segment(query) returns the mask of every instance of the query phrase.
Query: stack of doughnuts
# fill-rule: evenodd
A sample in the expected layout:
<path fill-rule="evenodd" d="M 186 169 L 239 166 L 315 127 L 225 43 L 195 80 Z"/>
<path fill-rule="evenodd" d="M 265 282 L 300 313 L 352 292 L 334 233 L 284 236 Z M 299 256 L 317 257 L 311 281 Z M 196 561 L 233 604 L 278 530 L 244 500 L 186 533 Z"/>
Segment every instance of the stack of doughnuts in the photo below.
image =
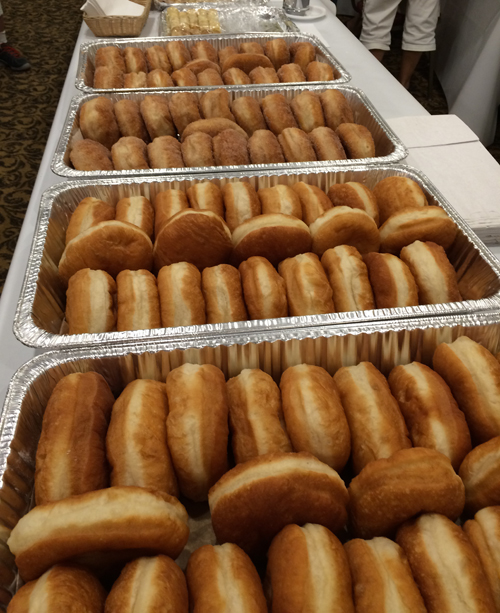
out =
<path fill-rule="evenodd" d="M 310 42 L 288 43 L 282 38 L 276 38 L 261 44 L 257 42 L 241 43 L 238 48 L 229 45 L 218 50 L 208 41 L 204 40 L 191 43 L 172 41 L 163 46 L 158 44 L 144 49 L 128 46 L 122 49 L 113 45 L 100 47 L 95 51 L 93 87 L 97 89 L 122 89 L 185 86 L 239 85 L 275 82 L 333 81 L 339 75 Z"/>
<path fill-rule="evenodd" d="M 68 284 L 66 315 L 70 334 L 160 328 L 351 311 L 402 307 L 462 301 L 456 273 L 445 252 L 457 231 L 455 223 L 437 206 L 403 207 L 402 212 L 438 210 L 440 219 L 428 220 L 423 227 L 396 228 L 388 238 L 401 244 L 399 256 L 387 252 L 380 239 L 384 229 L 400 212 L 390 215 L 380 229 L 377 224 L 389 211 L 379 214 L 377 191 L 355 182 L 332 185 L 327 192 L 302 181 L 291 186 L 282 184 L 256 190 L 249 181 L 234 181 L 221 188 L 214 182 L 204 181 L 183 190 L 171 189 L 157 193 L 152 202 L 141 196 L 123 197 L 115 206 L 95 198 L 84 198 L 72 213 L 66 233 L 66 246 L 59 264 L 60 277 Z M 422 192 L 417 183 L 402 177 L 391 177 L 394 192 L 402 185 Z"/>
<path fill-rule="evenodd" d="M 260 101 L 252 96 L 232 97 L 228 90 L 219 87 L 198 95 L 192 92 L 148 95 L 139 103 L 131 99 L 122 99 L 115 103 L 103 96 L 93 98 L 83 103 L 78 118 L 80 132 L 84 140 L 74 140 L 69 156 L 74 168 L 78 170 L 123 170 L 160 169 L 286 163 L 371 158 L 376 157 L 376 147 L 372 134 L 365 126 L 355 123 L 354 115 L 344 95 L 338 90 L 326 90 L 320 94 L 306 90 L 288 100 L 282 93 L 270 93 Z M 192 73 L 186 66 L 171 74 L 181 86 L 191 85 L 185 73 Z M 196 59 L 188 64 L 206 65 L 215 63 L 206 59 Z M 228 58 L 228 62 L 252 54 L 238 54 Z M 252 75 L 259 67 L 262 71 L 275 69 L 260 66 L 251 71 Z M 216 68 L 207 68 L 200 75 L 209 70 L 219 77 Z M 257 58 L 262 58 L 272 65 L 267 56 L 255 54 Z M 183 73 L 182 82 L 176 77 L 176 73 Z"/>

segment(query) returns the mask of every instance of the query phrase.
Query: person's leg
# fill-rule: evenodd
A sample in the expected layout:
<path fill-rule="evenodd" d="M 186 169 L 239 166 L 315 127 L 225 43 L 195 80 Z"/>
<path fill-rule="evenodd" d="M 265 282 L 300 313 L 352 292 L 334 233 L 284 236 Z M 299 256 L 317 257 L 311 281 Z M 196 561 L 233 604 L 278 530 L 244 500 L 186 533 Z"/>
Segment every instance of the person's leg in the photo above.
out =
<path fill-rule="evenodd" d="M 9 45 L 8 46 L 4 17 L 1 2 L 0 3 L 0 64 L 3 64 L 14 71 L 22 71 L 29 70 L 31 67 L 28 61 L 22 57 L 18 50 Z"/>
<path fill-rule="evenodd" d="M 365 0 L 363 10 L 363 22 L 360 40 L 365 47 L 381 62 L 385 51 L 390 50 L 391 34 L 391 29 L 400 0 Z"/>
<path fill-rule="evenodd" d="M 400 82 L 408 89 L 410 80 L 419 61 L 423 52 L 434 51 L 436 47 L 435 38 L 435 31 L 439 15 L 439 0 L 408 0 L 404 27 L 402 47 L 403 51 L 400 75 Z"/>

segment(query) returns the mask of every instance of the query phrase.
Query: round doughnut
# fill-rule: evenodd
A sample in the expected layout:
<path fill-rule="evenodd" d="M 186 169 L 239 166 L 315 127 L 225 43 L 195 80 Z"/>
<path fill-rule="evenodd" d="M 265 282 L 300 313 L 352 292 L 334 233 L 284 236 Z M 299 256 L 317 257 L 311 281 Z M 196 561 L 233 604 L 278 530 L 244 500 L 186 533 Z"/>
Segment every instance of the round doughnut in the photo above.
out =
<path fill-rule="evenodd" d="M 284 95 L 279 93 L 271 94 L 264 97 L 261 102 L 262 111 L 268 127 L 275 135 L 279 135 L 286 128 L 298 128 L 297 123 L 292 112 L 290 105 Z"/>
<path fill-rule="evenodd" d="M 376 308 L 380 309 L 409 307 L 419 305 L 418 288 L 411 272 L 407 265 L 397 257 L 391 254 L 377 253 L 367 253 L 364 258 L 375 300 Z"/>
<path fill-rule="evenodd" d="M 266 68 L 273 68 L 273 64 L 269 58 L 262 54 L 248 53 L 232 54 L 222 63 L 222 73 L 223 73 L 232 68 L 238 68 L 247 74 L 248 74 L 255 68 L 259 66 Z"/>
<path fill-rule="evenodd" d="M 276 70 L 277 70 L 284 64 L 290 63 L 290 53 L 286 41 L 282 38 L 276 38 L 265 43 L 264 48 L 265 55 L 270 59 Z"/>
<path fill-rule="evenodd" d="M 284 83 L 289 82 L 305 82 L 306 78 L 304 73 L 299 65 L 294 63 L 290 63 L 288 64 L 284 64 L 279 68 L 277 72 L 280 82 Z"/>
<path fill-rule="evenodd" d="M 311 224 L 310 228 L 312 239 L 312 249 L 319 257 L 328 249 L 341 245 L 349 245 L 355 247 L 362 255 L 374 251 L 378 251 L 380 242 L 379 231 L 375 222 L 365 211 L 344 206 L 339 206 L 328 210 Z"/>
<path fill-rule="evenodd" d="M 231 110 L 237 122 L 247 133 L 251 137 L 254 132 L 258 130 L 266 130 L 267 126 L 259 104 L 258 100 L 249 96 L 243 96 L 235 99 L 232 103 Z"/>
<path fill-rule="evenodd" d="M 426 197 L 420 186 L 410 178 L 394 176 L 395 177 L 388 177 L 377 183 L 373 189 L 373 194 L 376 199 L 378 207 L 380 211 L 380 222 L 383 223 L 391 216 L 395 213 L 403 209 L 410 208 L 420 208 L 428 205 Z"/>
<path fill-rule="evenodd" d="M 334 80 L 334 73 L 333 69 L 330 65 L 323 62 L 313 61 L 307 66 L 306 71 L 306 75 L 307 81 L 330 81 Z"/>
<path fill-rule="evenodd" d="M 465 486 L 465 509 L 468 514 L 472 515 L 484 507 L 500 505 L 500 435 L 476 447 L 466 455 L 460 467 L 459 474 Z"/>
<path fill-rule="evenodd" d="M 125 47 L 123 50 L 123 56 L 125 63 L 125 72 L 128 73 L 141 73 L 139 72 L 147 73 L 148 69 L 147 65 L 146 58 L 142 50 L 136 47 Z"/>
<path fill-rule="evenodd" d="M 311 523 L 323 525 L 333 532 L 340 530 L 346 522 L 348 495 L 344 483 L 337 472 L 308 453 L 276 453 L 260 456 L 240 464 L 225 474 L 209 491 L 209 504 L 213 528 L 219 543 L 233 542 L 251 555 L 265 550 L 274 536 L 287 525 L 293 523 L 300 525 Z"/>
<path fill-rule="evenodd" d="M 224 84 L 223 80 L 219 73 L 213 69 L 209 68 L 197 74 L 198 85 L 203 86 L 218 86 Z"/>
<path fill-rule="evenodd" d="M 316 128 L 309 133 L 309 137 L 312 143 L 317 156 L 318 160 L 322 161 L 335 160 L 346 160 L 346 154 L 339 138 L 335 132 L 329 128 L 322 126 Z"/>
<path fill-rule="evenodd" d="M 114 104 L 114 111 L 119 128 L 122 136 L 134 136 L 146 142 L 149 142 L 149 136 L 140 111 L 139 104 L 133 100 L 125 99 L 121 99 Z"/>
<path fill-rule="evenodd" d="M 198 41 L 191 46 L 191 53 L 193 60 L 200 59 L 206 59 L 218 65 L 218 55 L 216 50 L 210 42 L 203 40 L 200 41 Z M 220 74 L 220 67 L 219 72 Z"/>
<path fill-rule="evenodd" d="M 123 53 L 121 49 L 113 45 L 99 48 L 95 51 L 94 64 L 96 69 L 103 66 L 114 67 L 121 72 L 125 72 L 125 63 L 123 57 Z"/>
<path fill-rule="evenodd" d="M 308 42 L 301 42 L 294 48 L 293 57 L 293 62 L 299 65 L 304 73 L 305 73 L 308 65 L 312 62 L 316 60 L 316 49 L 314 45 Z"/>
<path fill-rule="evenodd" d="M 376 149 L 372 134 L 365 126 L 353 123 L 344 123 L 337 127 L 336 132 L 349 159 L 353 159 L 372 158 L 376 156 Z"/>
<path fill-rule="evenodd" d="M 249 76 L 253 84 L 279 83 L 279 79 L 275 69 L 271 67 L 272 68 L 266 68 L 259 66 L 250 71 Z"/>
<path fill-rule="evenodd" d="M 159 69 L 154 69 L 146 74 L 146 83 L 148 88 L 158 88 L 173 87 L 174 85 L 169 73 L 163 70 Z"/>
<path fill-rule="evenodd" d="M 318 95 L 313 92 L 308 91 L 304 91 L 293 97 L 290 105 L 298 124 L 299 128 L 308 133 L 312 132 L 314 129 L 325 125 L 323 112 Z"/>
<path fill-rule="evenodd" d="M 248 42 L 246 43 L 241 43 L 239 47 L 239 53 L 241 54 L 245 53 L 260 54 L 264 55 L 264 49 L 260 43 L 254 42 Z"/>
<path fill-rule="evenodd" d="M 205 70 L 210 68 L 218 72 L 218 74 L 221 74 L 221 70 L 220 66 L 216 62 L 205 59 L 195 59 L 183 65 L 183 69 L 188 69 L 192 71 L 196 75 Z"/>
<path fill-rule="evenodd" d="M 320 99 L 325 117 L 326 125 L 333 130 L 335 130 L 342 124 L 346 123 L 350 124 L 354 123 L 354 114 L 345 96 L 341 91 L 334 89 L 328 89 L 320 94 Z"/>
<path fill-rule="evenodd" d="M 213 140 L 211 136 L 202 132 L 195 132 L 187 137 L 181 144 L 181 151 L 184 163 L 186 167 L 216 166 L 215 165 L 213 150 Z"/>
<path fill-rule="evenodd" d="M 161 70 L 170 74 L 172 71 L 172 67 L 170 63 L 166 49 L 160 45 L 154 45 L 145 49 L 145 55 L 149 71 L 150 72 L 157 70 Z"/>
<path fill-rule="evenodd" d="M 250 161 L 248 150 L 248 137 L 246 133 L 242 134 L 233 129 L 229 129 L 219 132 L 213 139 L 213 144 L 214 158 L 216 166 L 249 165 Z"/>
<path fill-rule="evenodd" d="M 285 128 L 278 136 L 278 141 L 283 151 L 284 156 L 287 162 L 295 162 L 318 161 L 310 139 L 306 133 L 298 128 L 289 127 L 291 128 Z"/>
<path fill-rule="evenodd" d="M 243 135 L 247 140 L 248 136 L 244 129 L 239 126 L 233 121 L 226 118 L 218 117 L 214 117 L 209 119 L 201 119 L 197 121 L 194 121 L 187 126 L 182 133 L 181 140 L 183 141 L 190 135 L 196 132 L 203 132 L 213 137 L 217 136 L 221 132 L 225 130 L 233 130 Z"/>
<path fill-rule="evenodd" d="M 75 143 L 70 153 L 70 160 L 76 170 L 91 171 L 109 171 L 114 169 L 111 157 L 111 153 L 109 149 L 97 142 L 89 139 L 84 139 Z"/>
<path fill-rule="evenodd" d="M 251 256 L 262 256 L 276 266 L 286 258 L 311 251 L 311 238 L 307 224 L 292 216 L 277 213 L 261 215 L 249 219 L 236 228 L 233 233 L 233 251 L 230 262 L 236 267 Z"/>
<path fill-rule="evenodd" d="M 193 87 L 198 84 L 198 80 L 194 72 L 185 66 L 184 67 L 171 73 L 171 78 L 174 84 L 178 87 Z"/>
<path fill-rule="evenodd" d="M 98 142 L 109 149 L 120 139 L 120 131 L 115 117 L 113 102 L 105 97 L 102 96 L 92 99 L 86 102 L 81 106 L 79 114 L 79 126 L 84 139 L 89 139 Z"/>
<path fill-rule="evenodd" d="M 464 507 L 465 497 L 464 486 L 461 479 L 455 472 L 449 459 L 435 450 L 416 447 L 395 452 L 391 457 L 372 461 L 351 481 L 349 488 L 350 519 L 353 532 L 356 536 L 363 538 L 372 538 L 376 536 L 390 536 L 404 522 L 421 513 L 440 513 L 454 521 L 458 518 Z"/>
<path fill-rule="evenodd" d="M 146 143 L 141 139 L 134 136 L 127 136 L 119 139 L 111 148 L 111 156 L 115 170 L 132 170 L 149 169 L 150 167 L 148 162 L 147 147 Z"/>
<path fill-rule="evenodd" d="M 111 66 L 100 66 L 95 69 L 94 76 L 93 85 L 95 89 L 120 89 L 124 87 L 124 73 L 115 67 Z"/>
<path fill-rule="evenodd" d="M 249 76 L 239 68 L 231 68 L 222 74 L 222 78 L 225 85 L 243 85 L 250 84 L 251 80 Z"/>
<path fill-rule="evenodd" d="M 328 190 L 327 194 L 334 207 L 341 206 L 346 206 L 363 210 L 370 215 L 379 226 L 379 211 L 376 198 L 371 190 L 363 184 L 358 182 L 352 182 L 340 183 L 332 185 Z"/>
<path fill-rule="evenodd" d="M 191 263 L 201 270 L 205 268 L 227 262 L 232 251 L 231 233 L 223 219 L 211 211 L 187 209 L 180 212 L 169 219 L 156 238 L 154 246 L 154 262 L 156 270 L 160 270 L 163 266 L 184 261 Z"/>
<path fill-rule="evenodd" d="M 249 156 L 252 164 L 267 164 L 284 163 L 285 160 L 282 149 L 277 138 L 270 130 L 262 129 L 258 129 L 250 136 L 248 143 Z"/>

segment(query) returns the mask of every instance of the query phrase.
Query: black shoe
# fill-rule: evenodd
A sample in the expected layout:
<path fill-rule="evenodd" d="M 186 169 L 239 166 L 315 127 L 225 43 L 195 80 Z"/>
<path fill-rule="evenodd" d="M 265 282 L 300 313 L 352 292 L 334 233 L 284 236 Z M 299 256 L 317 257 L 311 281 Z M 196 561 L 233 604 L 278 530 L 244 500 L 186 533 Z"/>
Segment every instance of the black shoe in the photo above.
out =
<path fill-rule="evenodd" d="M 24 71 L 29 70 L 31 66 L 26 58 L 23 58 L 18 50 L 17 50 L 8 44 L 4 43 L 0 45 L 0 62 L 14 71 Z"/>

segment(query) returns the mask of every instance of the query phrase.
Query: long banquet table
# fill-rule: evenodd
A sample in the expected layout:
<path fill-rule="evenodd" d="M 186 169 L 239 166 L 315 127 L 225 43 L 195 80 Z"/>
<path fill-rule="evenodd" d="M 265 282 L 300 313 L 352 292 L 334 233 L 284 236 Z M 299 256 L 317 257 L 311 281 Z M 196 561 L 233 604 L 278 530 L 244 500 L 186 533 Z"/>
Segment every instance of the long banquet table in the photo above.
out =
<path fill-rule="evenodd" d="M 77 41 L 34 187 L 0 302 L 0 400 L 2 404 L 11 377 L 20 366 L 41 351 L 21 345 L 12 332 L 12 324 L 25 272 L 35 227 L 42 193 L 50 186 L 64 180 L 51 172 L 50 165 L 66 116 L 72 97 L 80 92 L 75 87 L 75 82 L 80 44 L 96 39 L 83 22 Z M 312 4 L 324 5 L 326 9 L 326 17 L 316 21 L 297 21 L 301 30 L 319 36 L 352 76 L 350 84 L 363 90 L 376 108 L 385 119 L 409 116 L 425 116 L 429 114 L 361 44 L 354 36 L 335 16 L 335 5 L 327 0 L 312 0 Z M 152 10 L 141 36 L 157 36 L 159 13 Z"/>

